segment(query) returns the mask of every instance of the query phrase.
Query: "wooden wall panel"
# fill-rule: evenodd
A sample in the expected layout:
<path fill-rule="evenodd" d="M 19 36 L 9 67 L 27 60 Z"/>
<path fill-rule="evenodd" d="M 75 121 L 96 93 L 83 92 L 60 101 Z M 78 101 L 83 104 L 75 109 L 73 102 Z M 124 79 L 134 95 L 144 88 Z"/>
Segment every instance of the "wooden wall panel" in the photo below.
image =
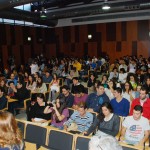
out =
<path fill-rule="evenodd" d="M 131 22 L 127 22 L 127 41 L 137 41 L 137 21 L 129 21 Z"/>

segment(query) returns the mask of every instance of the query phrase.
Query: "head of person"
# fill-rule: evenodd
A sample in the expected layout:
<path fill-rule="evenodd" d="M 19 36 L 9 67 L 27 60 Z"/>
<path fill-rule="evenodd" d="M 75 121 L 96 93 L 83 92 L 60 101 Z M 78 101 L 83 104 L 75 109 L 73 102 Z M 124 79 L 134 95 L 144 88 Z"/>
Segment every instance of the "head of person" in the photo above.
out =
<path fill-rule="evenodd" d="M 103 75 L 102 77 L 102 81 L 105 82 L 107 82 L 108 78 L 108 76 L 107 75 Z"/>
<path fill-rule="evenodd" d="M 11 80 L 8 84 L 10 88 L 14 88 L 15 86 L 14 82 L 12 81 Z"/>
<path fill-rule="evenodd" d="M 150 86 L 150 77 L 147 77 L 146 80 L 146 84 Z"/>
<path fill-rule="evenodd" d="M 2 87 L 5 86 L 6 83 L 4 79 L 3 78 L 0 82 L 0 86 Z"/>
<path fill-rule="evenodd" d="M 95 79 L 95 75 L 94 74 L 90 74 L 90 79 L 93 80 Z"/>
<path fill-rule="evenodd" d="M 46 102 L 45 97 L 43 93 L 37 93 L 36 98 L 37 96 L 37 102 L 40 106 L 41 104 L 42 106 L 43 102 Z"/>
<path fill-rule="evenodd" d="M 2 97 L 4 93 L 3 89 L 4 88 L 0 87 L 0 97 Z"/>
<path fill-rule="evenodd" d="M 78 98 L 83 96 L 83 93 L 85 93 L 85 91 L 84 87 L 79 87 L 74 93 L 76 98 L 77 96 Z"/>
<path fill-rule="evenodd" d="M 137 86 L 137 92 L 140 92 L 142 86 L 139 84 Z"/>
<path fill-rule="evenodd" d="M 39 77 L 39 73 L 37 71 L 34 75 L 35 78 L 37 79 Z"/>
<path fill-rule="evenodd" d="M 81 117 L 83 117 L 86 113 L 86 111 L 87 107 L 85 102 L 79 102 L 77 105 L 78 109 L 77 109 Z"/>
<path fill-rule="evenodd" d="M 110 103 L 108 102 L 104 102 L 101 106 L 101 111 L 104 117 L 109 116 L 112 112 L 113 114 L 113 109 Z"/>
<path fill-rule="evenodd" d="M 29 77 L 29 82 L 31 83 L 35 81 L 35 79 L 33 75 L 29 75 L 28 79 Z"/>
<path fill-rule="evenodd" d="M 104 85 L 99 82 L 97 85 L 96 90 L 98 95 L 101 95 L 105 93 L 104 86 Z"/>
<path fill-rule="evenodd" d="M 1 132 L 0 137 L 0 147 L 4 148 L 5 147 L 10 147 L 11 149 L 11 146 L 16 145 L 20 145 L 21 147 L 23 146 L 22 142 L 23 138 L 21 132 L 18 127 L 17 123 L 14 116 L 10 113 L 5 111 L 0 111 L 0 134 Z"/>
<path fill-rule="evenodd" d="M 43 78 L 40 76 L 39 75 L 37 82 L 37 87 L 41 87 L 43 83 Z"/>
<path fill-rule="evenodd" d="M 45 76 L 48 78 L 50 76 L 50 72 L 48 70 L 45 72 Z"/>
<path fill-rule="evenodd" d="M 115 89 L 116 88 L 116 84 L 115 84 L 114 80 L 110 80 L 108 81 L 108 85 L 109 87 L 107 88 L 111 88 Z"/>
<path fill-rule="evenodd" d="M 76 85 L 80 82 L 79 81 L 78 77 L 73 77 L 73 79 L 72 80 L 74 85 Z"/>
<path fill-rule="evenodd" d="M 133 88 L 130 82 L 128 81 L 126 81 L 124 85 L 124 90 L 123 88 L 124 93 L 126 91 L 130 92 L 129 91 L 133 90 Z"/>
<path fill-rule="evenodd" d="M 11 73 L 10 78 L 12 80 L 14 80 L 15 76 L 14 73 Z"/>
<path fill-rule="evenodd" d="M 125 69 L 124 68 L 120 68 L 120 73 L 122 74 L 126 73 Z"/>
<path fill-rule="evenodd" d="M 18 89 L 22 88 L 23 84 L 22 82 L 18 81 L 17 84 L 17 89 Z"/>
<path fill-rule="evenodd" d="M 58 79 L 57 74 L 55 72 L 53 75 L 53 79 L 56 80 Z"/>
<path fill-rule="evenodd" d="M 115 66 L 113 69 L 114 74 L 115 72 L 116 74 L 118 70 Z"/>
<path fill-rule="evenodd" d="M 121 97 L 122 91 L 123 90 L 119 87 L 117 87 L 116 89 L 115 87 L 114 93 L 114 97 L 117 98 Z"/>
<path fill-rule="evenodd" d="M 147 96 L 148 92 L 146 87 L 142 87 L 140 91 L 140 100 L 145 100 Z"/>
<path fill-rule="evenodd" d="M 117 138 L 112 137 L 114 136 L 106 135 L 108 136 L 93 136 L 90 141 L 89 144 L 89 150 L 112 150 L 110 149 L 115 150 L 122 150 L 122 147 L 121 147 L 116 139 Z"/>
<path fill-rule="evenodd" d="M 143 111 L 143 107 L 139 105 L 136 105 L 133 110 L 133 116 L 134 120 L 139 120 L 142 115 Z"/>
<path fill-rule="evenodd" d="M 63 85 L 62 88 L 62 92 L 64 96 L 68 96 L 70 92 L 70 88 L 66 85 Z"/>

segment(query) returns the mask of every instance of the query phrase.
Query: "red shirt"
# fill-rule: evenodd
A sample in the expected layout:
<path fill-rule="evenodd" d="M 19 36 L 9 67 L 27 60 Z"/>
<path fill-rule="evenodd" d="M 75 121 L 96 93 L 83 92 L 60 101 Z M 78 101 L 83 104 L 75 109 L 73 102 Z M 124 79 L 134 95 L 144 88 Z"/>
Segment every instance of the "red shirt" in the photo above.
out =
<path fill-rule="evenodd" d="M 149 120 L 150 120 L 150 100 L 148 97 L 147 100 L 144 102 L 143 107 L 143 112 L 142 116 L 143 116 Z M 141 105 L 140 100 L 140 98 L 137 98 L 133 100 L 131 105 L 130 114 L 131 115 L 133 115 L 133 110 L 136 105 Z"/>

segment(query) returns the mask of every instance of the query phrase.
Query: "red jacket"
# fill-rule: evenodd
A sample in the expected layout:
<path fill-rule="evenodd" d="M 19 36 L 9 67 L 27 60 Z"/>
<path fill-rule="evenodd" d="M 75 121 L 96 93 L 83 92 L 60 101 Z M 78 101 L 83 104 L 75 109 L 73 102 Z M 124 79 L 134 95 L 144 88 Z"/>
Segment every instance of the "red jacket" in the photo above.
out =
<path fill-rule="evenodd" d="M 149 120 L 150 120 L 150 100 L 148 97 L 147 100 L 144 102 L 143 107 L 143 115 L 141 116 L 143 116 Z M 131 115 L 133 115 L 133 110 L 136 105 L 141 105 L 140 102 L 140 98 L 137 98 L 133 100 L 131 105 L 130 114 Z"/>

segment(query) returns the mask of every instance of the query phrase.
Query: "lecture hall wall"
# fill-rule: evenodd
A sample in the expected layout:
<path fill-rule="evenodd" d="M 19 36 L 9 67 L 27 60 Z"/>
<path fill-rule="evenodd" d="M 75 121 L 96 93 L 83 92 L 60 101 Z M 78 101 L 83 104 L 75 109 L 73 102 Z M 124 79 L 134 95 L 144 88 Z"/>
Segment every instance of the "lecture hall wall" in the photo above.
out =
<path fill-rule="evenodd" d="M 7 60 L 9 56 L 14 55 L 16 60 L 16 64 L 24 63 L 28 59 L 40 54 L 41 52 L 48 58 L 55 56 L 68 56 L 83 57 L 84 55 L 88 55 L 92 57 L 97 56 L 108 54 L 112 62 L 117 58 L 119 58 L 125 55 L 138 55 L 142 54 L 145 58 L 150 56 L 150 20 L 144 20 L 142 21 L 134 21 L 122 22 L 106 23 L 85 25 L 54 28 L 44 29 L 46 28 L 38 28 L 19 26 L 0 24 L 0 56 L 2 60 L 4 67 L 7 67 Z M 92 34 L 92 39 L 88 39 L 88 34 Z M 31 41 L 27 41 L 28 37 L 31 37 Z"/>

